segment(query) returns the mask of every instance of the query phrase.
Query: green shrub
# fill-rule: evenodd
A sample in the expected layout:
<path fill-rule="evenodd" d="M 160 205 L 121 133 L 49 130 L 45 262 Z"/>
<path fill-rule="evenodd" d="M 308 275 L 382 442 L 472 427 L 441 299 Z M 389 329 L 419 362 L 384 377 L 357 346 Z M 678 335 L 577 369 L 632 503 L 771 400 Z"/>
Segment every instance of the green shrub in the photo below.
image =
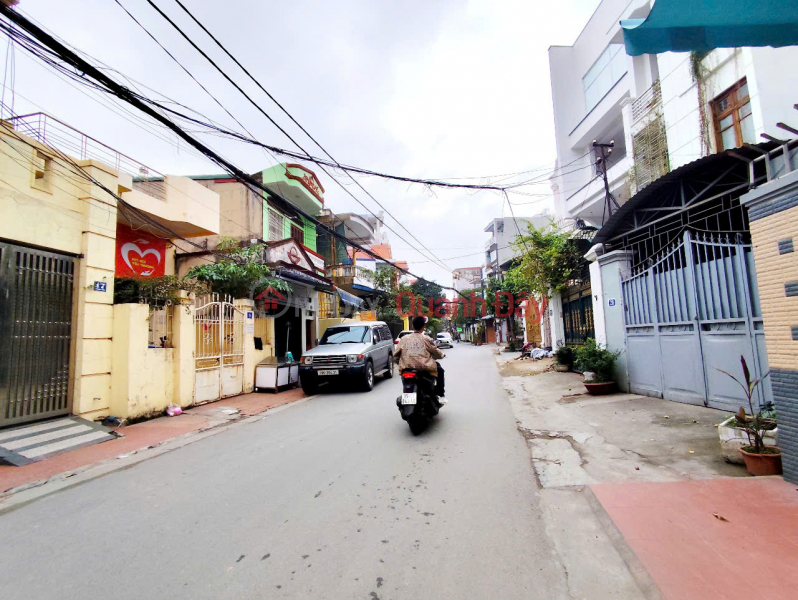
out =
<path fill-rule="evenodd" d="M 557 363 L 565 366 L 572 367 L 574 362 L 574 353 L 572 349 L 564 344 L 560 343 L 557 348 L 556 353 L 556 357 Z"/>
<path fill-rule="evenodd" d="M 606 347 L 596 342 L 594 338 L 589 338 L 584 345 L 578 348 L 574 351 L 576 368 L 582 372 L 591 372 L 595 373 L 594 383 L 609 382 L 615 380 L 614 373 L 614 365 L 615 361 L 620 355 L 620 351 L 609 351 Z"/>

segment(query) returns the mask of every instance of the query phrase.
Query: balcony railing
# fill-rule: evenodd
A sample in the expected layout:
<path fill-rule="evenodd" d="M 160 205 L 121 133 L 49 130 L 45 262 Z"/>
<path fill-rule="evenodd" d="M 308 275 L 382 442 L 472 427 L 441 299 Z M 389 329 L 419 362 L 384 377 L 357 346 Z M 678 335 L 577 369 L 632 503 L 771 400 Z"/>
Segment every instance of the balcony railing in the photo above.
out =
<path fill-rule="evenodd" d="M 27 136 L 35 139 L 41 143 L 61 151 L 74 159 L 83 160 L 95 160 L 112 167 L 133 177 L 156 177 L 164 178 L 162 174 L 129 157 L 43 112 L 39 112 L 10 118 L 8 122 L 13 125 L 14 129 Z"/>
<path fill-rule="evenodd" d="M 641 94 L 632 104 L 632 119 L 633 123 L 637 121 L 650 112 L 655 110 L 662 105 L 662 95 L 660 81 L 656 80 L 651 87 Z"/>
<path fill-rule="evenodd" d="M 354 265 L 334 265 L 326 267 L 325 271 L 326 277 L 331 279 L 352 278 L 356 277 L 358 274 L 358 268 Z"/>

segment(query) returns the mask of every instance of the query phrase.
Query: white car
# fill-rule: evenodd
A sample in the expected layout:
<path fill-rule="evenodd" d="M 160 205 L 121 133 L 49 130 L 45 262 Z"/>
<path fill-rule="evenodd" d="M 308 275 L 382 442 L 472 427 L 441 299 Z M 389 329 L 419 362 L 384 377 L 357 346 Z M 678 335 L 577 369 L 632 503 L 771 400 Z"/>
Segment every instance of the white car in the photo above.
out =
<path fill-rule="evenodd" d="M 403 337 L 414 332 L 413 330 L 402 330 L 396 337 L 394 341 L 394 344 L 398 344 L 399 340 Z M 429 338 L 432 339 L 426 331 L 425 330 L 424 335 Z"/>
<path fill-rule="evenodd" d="M 454 342 L 451 335 L 447 332 L 441 332 L 436 335 L 435 343 L 439 348 L 444 347 L 453 348 Z"/>

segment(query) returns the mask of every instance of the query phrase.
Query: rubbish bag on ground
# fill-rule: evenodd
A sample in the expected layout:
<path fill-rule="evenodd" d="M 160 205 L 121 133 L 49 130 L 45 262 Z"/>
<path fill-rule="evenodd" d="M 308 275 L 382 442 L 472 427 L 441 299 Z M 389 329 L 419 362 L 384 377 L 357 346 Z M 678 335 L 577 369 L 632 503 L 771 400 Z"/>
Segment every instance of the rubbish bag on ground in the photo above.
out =
<path fill-rule="evenodd" d="M 169 416 L 176 416 L 182 414 L 182 410 L 181 407 L 175 404 L 170 404 L 166 409 L 166 414 Z"/>

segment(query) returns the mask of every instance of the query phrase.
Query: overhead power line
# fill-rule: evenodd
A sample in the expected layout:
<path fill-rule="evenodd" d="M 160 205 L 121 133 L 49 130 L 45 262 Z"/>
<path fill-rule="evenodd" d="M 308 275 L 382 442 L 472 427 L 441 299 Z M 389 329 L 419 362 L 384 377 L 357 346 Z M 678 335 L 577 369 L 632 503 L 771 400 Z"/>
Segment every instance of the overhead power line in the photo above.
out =
<path fill-rule="evenodd" d="M 328 232 L 331 236 L 372 257 L 388 264 L 398 271 L 424 281 L 429 280 L 395 264 L 365 247 L 349 239 L 273 192 L 229 161 L 220 156 L 204 144 L 187 133 L 168 118 L 162 115 L 140 96 L 111 78 L 37 26 L 5 5 L 0 3 L 0 13 L 17 26 L 29 34 L 22 37 L 26 42 L 34 44 L 47 55 L 57 58 L 96 82 L 97 89 L 105 89 L 167 127 L 238 180 L 253 189 L 257 189 L 272 195 L 277 203 L 299 214 L 322 230 Z M 0 28 L 9 35 L 16 39 L 20 37 L 21 31 L 4 24 Z M 176 234 L 176 238 L 192 243 L 181 236 L 156 222 L 156 226 Z M 458 293 L 453 287 L 441 286 L 445 289 L 450 289 Z M 108 190 L 113 196 L 119 198 L 112 191 Z"/>
<path fill-rule="evenodd" d="M 167 15 L 151 0 L 147 0 L 148 4 L 155 10 L 199 53 L 240 93 L 283 134 L 302 151 L 306 154 L 307 159 L 312 160 L 311 155 L 255 101 L 211 58 Z M 426 246 L 385 207 L 358 182 L 352 178 L 355 183 L 359 187 L 426 251 L 430 257 L 438 259 Z M 351 197 L 378 219 L 380 218 L 374 213 L 348 189 L 335 179 L 335 177 L 326 170 L 323 165 L 317 162 L 318 166 Z M 442 261 L 438 260 L 438 264 L 446 270 L 451 271 Z M 386 225 L 388 229 L 402 239 L 400 234 Z M 255 79 L 247 72 L 250 78 Z M 321 146 L 311 137 L 317 145 Z M 282 110 L 287 113 L 281 105 Z M 291 117 L 295 123 L 297 122 Z M 308 136 L 307 132 L 303 129 Z"/>

